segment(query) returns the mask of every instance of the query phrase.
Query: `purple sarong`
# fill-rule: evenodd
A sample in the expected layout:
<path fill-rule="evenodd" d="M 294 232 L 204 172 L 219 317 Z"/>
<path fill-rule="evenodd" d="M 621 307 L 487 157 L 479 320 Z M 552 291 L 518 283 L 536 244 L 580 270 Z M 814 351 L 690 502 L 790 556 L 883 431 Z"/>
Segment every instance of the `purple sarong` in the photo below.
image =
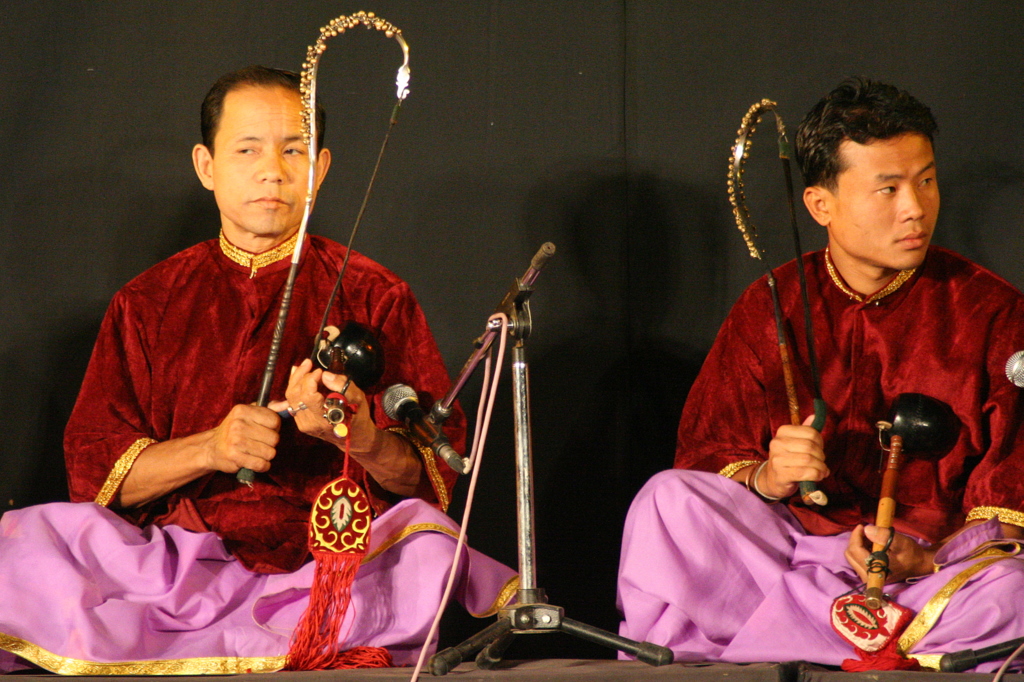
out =
<path fill-rule="evenodd" d="M 835 666 L 855 656 L 852 645 L 835 633 L 830 624 L 830 607 L 836 598 L 862 585 L 843 555 L 850 535 L 808 536 L 783 505 L 768 505 L 734 481 L 717 474 L 677 469 L 657 473 L 636 496 L 626 521 L 618 581 L 618 604 L 624 618 L 619 631 L 623 636 L 670 647 L 678 661 L 771 662 L 800 660 Z M 969 648 L 977 649 L 1024 635 L 1024 603 L 1018 598 L 1024 588 L 1024 561 L 1011 558 L 997 562 L 972 577 L 954 596 L 934 627 L 908 652 L 915 655 L 948 653 Z M 886 591 L 900 604 L 917 612 L 944 586 L 972 562 L 960 562 L 914 582 L 886 585 Z M 975 547 L 1000 535 L 999 523 L 993 520 L 958 535 L 936 558 L 965 556 Z M 978 671 L 997 669 L 1000 661 L 980 665 Z"/>
<path fill-rule="evenodd" d="M 7 512 L 0 520 L 0 673 L 15 669 L 15 654 L 53 672 L 76 674 L 181 674 L 267 672 L 282 668 L 292 632 L 306 607 L 314 568 L 312 561 L 294 573 L 270 575 L 250 572 L 228 553 L 214 533 L 193 533 L 174 526 L 137 528 L 107 509 L 91 503 L 55 503 Z M 357 574 L 346 622 L 345 648 L 375 645 L 389 649 L 396 665 L 413 665 L 438 608 L 453 556 L 458 529 L 450 518 L 417 499 L 400 502 L 373 522 L 369 552 Z M 462 556 L 455 597 L 475 616 L 491 615 L 514 595 L 518 580 L 512 570 L 468 548 Z"/>

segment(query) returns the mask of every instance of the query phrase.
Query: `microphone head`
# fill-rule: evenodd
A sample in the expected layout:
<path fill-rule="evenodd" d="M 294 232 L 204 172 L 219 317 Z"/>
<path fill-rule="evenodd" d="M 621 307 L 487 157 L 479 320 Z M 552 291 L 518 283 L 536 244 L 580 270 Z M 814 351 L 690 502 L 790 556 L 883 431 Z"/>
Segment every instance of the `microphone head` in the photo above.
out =
<path fill-rule="evenodd" d="M 395 384 L 386 389 L 382 398 L 382 405 L 386 415 L 392 419 L 399 421 L 404 420 L 401 415 L 404 405 L 409 403 L 418 404 L 418 397 L 414 389 L 404 384 Z"/>
<path fill-rule="evenodd" d="M 1024 350 L 1014 353 L 1008 360 L 1006 366 L 1006 374 L 1008 379 L 1016 386 L 1024 388 Z"/>

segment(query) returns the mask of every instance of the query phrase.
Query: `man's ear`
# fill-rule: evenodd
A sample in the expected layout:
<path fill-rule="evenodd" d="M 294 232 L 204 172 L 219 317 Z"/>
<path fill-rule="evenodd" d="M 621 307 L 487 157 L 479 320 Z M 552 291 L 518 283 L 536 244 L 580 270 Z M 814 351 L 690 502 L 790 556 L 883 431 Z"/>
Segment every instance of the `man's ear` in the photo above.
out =
<path fill-rule="evenodd" d="M 212 154 L 208 148 L 202 144 L 196 144 L 192 151 L 192 157 L 194 168 L 200 181 L 205 188 L 209 190 L 214 190 L 214 185 L 212 171 Z"/>
<path fill-rule="evenodd" d="M 331 163 L 331 154 L 328 148 L 319 149 L 317 161 L 316 178 L 316 189 L 319 190 L 320 186 L 325 178 Z"/>
<path fill-rule="evenodd" d="M 812 218 L 821 225 L 827 227 L 832 221 L 831 211 L 834 201 L 834 195 L 830 190 L 816 185 L 805 188 L 803 195 L 804 203 Z"/>

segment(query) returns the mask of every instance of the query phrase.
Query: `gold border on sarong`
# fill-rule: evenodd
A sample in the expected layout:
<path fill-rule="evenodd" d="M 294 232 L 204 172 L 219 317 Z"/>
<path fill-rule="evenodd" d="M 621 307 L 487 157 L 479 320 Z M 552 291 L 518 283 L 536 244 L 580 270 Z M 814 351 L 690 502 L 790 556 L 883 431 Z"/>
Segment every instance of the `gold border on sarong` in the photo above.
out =
<path fill-rule="evenodd" d="M 940 671 L 941 660 L 944 654 L 910 654 L 907 658 L 916 659 L 923 669 L 933 671 Z"/>
<path fill-rule="evenodd" d="M 24 640 L 0 633 L 0 648 L 10 652 L 52 673 L 63 675 L 95 676 L 104 675 L 219 675 L 274 672 L 281 670 L 285 664 L 285 656 L 249 658 L 237 657 L 215 657 L 105 663 L 62 657 Z"/>
<path fill-rule="evenodd" d="M 107 507 L 122 484 L 138 457 L 145 448 L 157 442 L 156 440 L 149 438 L 140 438 L 132 444 L 124 454 L 117 460 L 94 501 L 102 506 Z"/>
<path fill-rule="evenodd" d="M 514 574 L 506 583 L 490 607 L 483 612 L 479 613 L 470 612 L 470 615 L 477 618 L 485 618 L 497 614 L 499 610 L 508 604 L 519 589 L 519 576 Z"/>
<path fill-rule="evenodd" d="M 1011 558 L 1016 555 L 993 547 L 978 556 L 982 559 L 957 574 L 930 599 L 906 628 L 898 640 L 897 649 L 902 654 L 918 660 L 923 667 L 931 667 L 930 655 L 909 655 L 909 651 L 931 630 L 956 592 L 976 574 L 995 563 L 1004 559 Z M 938 670 L 937 661 L 933 669 Z"/>
<path fill-rule="evenodd" d="M 454 538 L 458 539 L 458 533 L 444 525 L 433 523 L 420 523 L 405 527 L 384 541 L 375 549 L 364 557 L 360 563 L 367 564 L 385 551 L 413 534 L 420 532 L 440 532 Z"/>
<path fill-rule="evenodd" d="M 439 532 L 457 539 L 459 534 L 452 529 L 440 524 L 430 523 L 422 523 L 405 527 L 384 541 L 361 561 L 361 565 L 369 562 L 399 542 L 418 532 Z M 494 615 L 512 599 L 519 587 L 519 575 L 514 575 L 506 583 L 499 592 L 494 601 L 488 609 L 480 613 L 470 612 L 473 617 L 482 618 Z"/>
<path fill-rule="evenodd" d="M 282 670 L 285 664 L 286 656 L 244 658 L 238 657 L 212 657 L 107 663 L 88 661 L 59 656 L 34 644 L 18 638 L 0 633 L 0 649 L 8 651 L 52 673 L 68 675 L 219 675 L 274 672 Z M 439 532 L 454 538 L 458 538 L 458 533 L 444 525 L 433 523 L 422 523 L 406 526 L 388 538 L 362 560 L 363 564 L 368 563 L 399 542 L 418 532 Z M 481 613 L 470 612 L 473 617 L 482 618 L 494 615 L 511 600 L 519 587 L 519 575 L 514 575 L 504 585 L 489 608 Z"/>

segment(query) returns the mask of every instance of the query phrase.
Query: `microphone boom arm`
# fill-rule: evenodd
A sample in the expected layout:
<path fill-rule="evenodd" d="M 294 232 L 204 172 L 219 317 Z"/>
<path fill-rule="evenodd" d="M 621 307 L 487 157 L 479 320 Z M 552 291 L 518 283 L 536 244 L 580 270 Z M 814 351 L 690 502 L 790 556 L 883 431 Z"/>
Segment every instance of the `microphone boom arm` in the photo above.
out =
<path fill-rule="evenodd" d="M 529 298 L 533 291 L 533 285 L 539 275 L 540 271 L 555 252 L 555 245 L 550 242 L 545 242 L 531 260 L 531 264 L 522 277 L 515 280 L 494 311 L 503 313 L 508 317 L 510 332 L 521 338 L 527 338 L 531 332 L 532 322 L 529 307 Z M 432 406 L 428 419 L 438 428 L 451 415 L 453 403 L 479 364 L 487 354 L 498 334 L 504 331 L 500 322 L 489 320 L 484 333 L 474 341 L 475 350 L 469 357 L 446 395 Z"/>

